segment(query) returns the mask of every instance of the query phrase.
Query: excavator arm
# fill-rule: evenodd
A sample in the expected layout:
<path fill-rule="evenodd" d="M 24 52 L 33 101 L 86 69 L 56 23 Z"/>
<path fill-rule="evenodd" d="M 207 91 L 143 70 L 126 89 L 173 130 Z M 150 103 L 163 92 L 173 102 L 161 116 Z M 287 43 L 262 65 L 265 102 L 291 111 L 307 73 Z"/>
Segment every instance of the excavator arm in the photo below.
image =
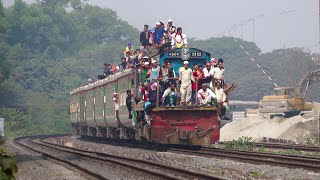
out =
<path fill-rule="evenodd" d="M 309 85 L 315 82 L 320 82 L 320 68 L 319 70 L 313 71 L 309 73 L 308 73 L 301 78 L 295 88 L 294 93 L 294 97 L 297 98 L 302 98 L 304 99 L 308 91 L 308 89 Z"/>

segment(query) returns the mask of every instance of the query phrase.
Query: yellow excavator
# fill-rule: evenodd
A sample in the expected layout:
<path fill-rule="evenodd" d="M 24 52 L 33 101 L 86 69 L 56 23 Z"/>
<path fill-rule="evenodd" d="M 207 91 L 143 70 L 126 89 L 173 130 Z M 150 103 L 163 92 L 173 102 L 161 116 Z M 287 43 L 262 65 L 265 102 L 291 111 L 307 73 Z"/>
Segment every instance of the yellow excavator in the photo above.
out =
<path fill-rule="evenodd" d="M 305 102 L 305 97 L 308 91 L 308 87 L 315 82 L 320 82 L 320 70 L 313 71 L 309 73 L 302 77 L 294 89 L 294 87 L 278 87 L 274 88 L 273 95 L 264 96 L 262 100 L 260 100 L 259 105 L 259 113 L 278 114 L 282 114 L 286 117 L 290 117 L 292 116 L 299 115 L 301 111 L 311 111 L 313 107 L 311 102 Z"/>

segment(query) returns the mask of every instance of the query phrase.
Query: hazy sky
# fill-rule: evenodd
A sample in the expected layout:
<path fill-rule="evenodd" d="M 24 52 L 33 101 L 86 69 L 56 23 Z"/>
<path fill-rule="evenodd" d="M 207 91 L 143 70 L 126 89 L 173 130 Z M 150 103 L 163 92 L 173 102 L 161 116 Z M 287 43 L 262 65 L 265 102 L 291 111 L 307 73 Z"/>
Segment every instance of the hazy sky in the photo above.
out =
<path fill-rule="evenodd" d="M 319 43 L 319 27 L 318 8 L 319 10 L 318 0 L 222 0 L 198 0 L 194 1 L 188 0 L 163 0 L 159 1 L 153 0 L 148 1 L 144 0 L 127 1 L 121 0 L 90 0 L 87 2 L 115 10 L 121 18 L 141 30 L 144 24 L 154 25 L 156 21 L 160 20 L 164 22 L 171 18 L 176 26 L 181 26 L 188 37 L 193 37 L 199 39 L 203 39 L 224 34 L 235 24 L 239 24 L 243 23 L 243 39 L 249 41 L 253 41 L 253 28 L 252 21 L 248 21 L 251 17 L 255 16 L 264 15 L 255 19 L 255 41 L 264 52 L 283 47 L 283 40 L 284 38 L 286 47 L 308 47 L 313 51 L 320 52 L 320 46 L 311 47 Z M 241 37 L 241 29 L 239 25 L 235 32 L 236 37 Z M 297 10 L 286 15 L 279 15 L 282 11 Z M 9 5 L 14 0 L 5 0 L 5 5 Z M 234 29 L 230 31 L 234 35 Z M 285 18 L 285 27 L 284 24 L 284 16 Z"/>

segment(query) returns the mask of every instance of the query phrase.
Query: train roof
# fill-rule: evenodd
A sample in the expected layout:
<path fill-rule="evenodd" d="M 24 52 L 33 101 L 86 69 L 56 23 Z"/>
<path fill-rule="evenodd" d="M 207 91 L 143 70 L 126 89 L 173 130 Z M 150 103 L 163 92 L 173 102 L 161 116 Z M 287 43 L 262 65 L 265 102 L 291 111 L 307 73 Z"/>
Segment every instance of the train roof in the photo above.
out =
<path fill-rule="evenodd" d="M 102 86 L 111 82 L 113 82 L 122 77 L 132 73 L 132 69 L 126 69 L 125 71 L 111 75 L 104 79 L 100 80 L 98 80 L 90 84 L 88 84 L 84 86 L 82 86 L 71 91 L 70 90 L 70 95 L 71 95 L 84 91 L 90 90 L 100 86 Z"/>

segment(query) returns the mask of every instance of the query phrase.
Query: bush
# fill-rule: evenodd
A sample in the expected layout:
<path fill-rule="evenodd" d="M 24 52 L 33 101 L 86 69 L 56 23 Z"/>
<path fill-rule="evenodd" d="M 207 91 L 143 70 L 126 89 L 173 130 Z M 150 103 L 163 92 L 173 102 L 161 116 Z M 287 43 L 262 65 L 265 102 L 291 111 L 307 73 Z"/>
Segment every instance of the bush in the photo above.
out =
<path fill-rule="evenodd" d="M 11 180 L 15 179 L 15 177 L 17 173 L 18 169 L 15 161 L 12 155 L 8 152 L 6 148 L 1 147 L 0 150 L 0 180 Z M 1 139 L 0 145 L 4 143 L 3 139 Z"/>
<path fill-rule="evenodd" d="M 228 142 L 225 146 L 225 148 L 230 149 L 239 150 L 248 151 L 252 151 L 255 146 L 255 143 L 252 137 L 245 137 L 243 136 L 241 137 L 237 140 L 232 140 L 234 141 Z"/>

